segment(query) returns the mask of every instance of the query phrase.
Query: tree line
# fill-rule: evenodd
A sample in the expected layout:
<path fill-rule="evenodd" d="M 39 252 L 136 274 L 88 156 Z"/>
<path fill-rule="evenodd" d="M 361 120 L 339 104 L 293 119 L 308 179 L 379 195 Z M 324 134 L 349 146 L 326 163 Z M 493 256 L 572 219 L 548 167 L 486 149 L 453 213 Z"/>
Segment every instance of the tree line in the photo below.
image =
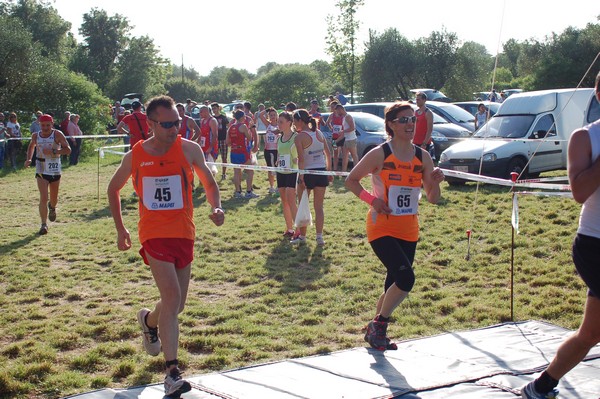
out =
<path fill-rule="evenodd" d="M 0 2 L 0 110 L 20 111 L 29 116 L 36 109 L 57 114 L 70 110 L 81 115 L 80 125 L 86 133 L 101 133 L 110 119 L 110 104 L 130 92 L 141 92 L 146 97 L 167 93 L 179 101 L 189 98 L 227 103 L 237 98 L 275 106 L 290 100 L 306 106 L 310 99 L 337 92 L 360 93 L 363 101 L 376 101 L 410 97 L 410 89 L 421 87 L 438 89 L 456 100 L 471 99 L 473 92 L 490 90 L 493 77 L 497 90 L 512 87 L 528 90 L 577 86 L 581 79 L 583 86 L 591 87 L 600 64 L 597 60 L 590 72 L 586 72 L 600 50 L 600 16 L 581 29 L 569 27 L 561 33 L 552 33 L 543 40 L 507 40 L 497 61 L 481 44 L 469 41 L 463 43 L 456 34 L 443 28 L 417 40 L 408 40 L 397 27 L 380 32 L 371 29 L 362 53 L 357 52 L 356 36 L 360 25 L 355 12 L 364 0 L 340 0 L 335 4 L 341 9 L 337 17 L 326 16 L 330 28 L 325 39 L 327 52 L 333 61 L 316 60 L 309 64 L 280 64 L 268 62 L 253 73 L 246 70 L 219 66 L 203 77 L 193 69 L 174 64 L 162 57 L 150 36 L 133 37 L 129 20 L 120 14 L 111 15 L 97 7 L 84 14 L 79 32 L 83 40 L 79 43 L 70 31 L 71 27 L 46 0 L 13 0 Z"/>

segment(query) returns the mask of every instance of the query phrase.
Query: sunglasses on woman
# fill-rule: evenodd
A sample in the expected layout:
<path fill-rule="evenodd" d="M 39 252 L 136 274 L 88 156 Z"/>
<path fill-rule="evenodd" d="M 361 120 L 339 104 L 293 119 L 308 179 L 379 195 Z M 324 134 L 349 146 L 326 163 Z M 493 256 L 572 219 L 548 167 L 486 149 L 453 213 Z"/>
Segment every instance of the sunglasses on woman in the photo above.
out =
<path fill-rule="evenodd" d="M 409 122 L 415 123 L 416 121 L 416 116 L 412 116 L 410 117 L 402 116 L 404 117 L 399 117 L 392 120 L 390 121 L 393 123 L 405 124 Z"/>

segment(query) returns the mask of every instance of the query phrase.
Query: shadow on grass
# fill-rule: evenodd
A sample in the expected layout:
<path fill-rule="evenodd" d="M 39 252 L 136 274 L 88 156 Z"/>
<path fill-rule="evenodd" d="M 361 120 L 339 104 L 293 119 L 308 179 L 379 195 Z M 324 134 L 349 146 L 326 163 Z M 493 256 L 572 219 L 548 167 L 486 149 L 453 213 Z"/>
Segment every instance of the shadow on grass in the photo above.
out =
<path fill-rule="evenodd" d="M 18 240 L 3 244 L 0 245 L 0 253 L 5 254 L 21 248 L 26 245 L 38 238 L 39 234 L 35 233 L 31 233 L 31 234 Z"/>
<path fill-rule="evenodd" d="M 331 260 L 323 254 L 325 248 L 317 246 L 314 250 L 310 248 L 312 244 L 306 243 L 295 246 L 285 240 L 275 246 L 265 261 L 265 268 L 271 278 L 282 283 L 279 293 L 291 293 L 314 289 L 314 283 L 322 278 L 330 269 Z"/>

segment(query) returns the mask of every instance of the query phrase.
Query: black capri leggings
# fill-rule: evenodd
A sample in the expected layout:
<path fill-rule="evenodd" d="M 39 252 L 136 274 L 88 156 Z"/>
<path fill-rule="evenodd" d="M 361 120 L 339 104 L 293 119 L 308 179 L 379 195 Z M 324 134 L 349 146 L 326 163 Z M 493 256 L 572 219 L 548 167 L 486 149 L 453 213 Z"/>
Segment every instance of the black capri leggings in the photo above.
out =
<path fill-rule="evenodd" d="M 415 278 L 414 272 L 412 268 L 416 249 L 417 242 L 411 242 L 388 236 L 384 236 L 370 242 L 371 247 L 377 256 L 386 268 L 387 273 L 384 285 L 384 292 L 394 283 L 397 287 L 406 292 L 410 292 L 414 286 Z"/>

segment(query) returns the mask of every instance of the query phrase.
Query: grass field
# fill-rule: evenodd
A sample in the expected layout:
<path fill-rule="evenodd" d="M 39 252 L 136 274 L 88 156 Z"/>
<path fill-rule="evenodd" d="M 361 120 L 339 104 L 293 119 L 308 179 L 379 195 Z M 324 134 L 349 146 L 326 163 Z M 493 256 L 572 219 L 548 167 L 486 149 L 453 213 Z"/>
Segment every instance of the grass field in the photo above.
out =
<path fill-rule="evenodd" d="M 97 164 L 94 158 L 64 170 L 57 221 L 50 224 L 49 235 L 39 237 L 38 194 L 32 170 L 0 174 L 0 226 L 0 398 L 53 398 L 104 387 L 123 387 L 163 381 L 163 358 L 151 358 L 143 352 L 135 314 L 140 307 L 151 306 L 158 296 L 149 272 L 137 252 L 137 203 L 129 183 L 123 191 L 124 219 L 135 240 L 132 250 L 120 253 L 105 193 L 107 184 L 120 159 L 109 155 L 100 163 L 100 200 L 97 196 Z M 268 186 L 265 173 L 255 174 L 261 197 L 252 201 L 232 199 L 233 187 L 229 180 L 222 184 L 223 207 L 227 210 L 225 224 L 218 228 L 208 221 L 209 208 L 202 193 L 196 193 L 197 244 L 187 308 L 181 316 L 180 361 L 187 376 L 264 362 L 363 346 L 361 329 L 374 314 L 374 304 L 382 289 L 384 269 L 370 249 L 365 236 L 366 205 L 347 192 L 339 179 L 326 192 L 325 248 L 316 247 L 313 227 L 309 232 L 307 245 L 295 249 L 280 237 L 285 228 L 278 198 L 266 195 Z M 388 333 L 397 340 L 490 325 L 510 320 L 511 195 L 506 188 L 481 185 L 477 194 L 475 183 L 457 189 L 442 183 L 442 201 L 436 206 L 421 200 L 421 236 L 414 265 L 417 281 L 409 299 L 396 310 Z M 521 234 L 515 237 L 515 320 L 542 319 L 574 330 L 579 324 L 586 291 L 571 263 L 570 250 L 580 208 L 572 199 L 520 197 Z M 473 229 L 470 261 L 466 261 L 466 229 Z"/>

